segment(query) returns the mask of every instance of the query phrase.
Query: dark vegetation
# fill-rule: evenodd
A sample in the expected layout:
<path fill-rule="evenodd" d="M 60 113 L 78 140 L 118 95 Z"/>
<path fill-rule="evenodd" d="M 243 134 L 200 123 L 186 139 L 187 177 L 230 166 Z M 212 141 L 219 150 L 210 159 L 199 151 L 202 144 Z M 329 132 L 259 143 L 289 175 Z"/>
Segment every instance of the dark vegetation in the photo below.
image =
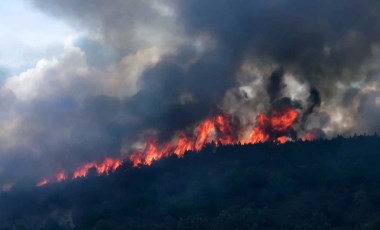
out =
<path fill-rule="evenodd" d="M 358 229 L 367 230 L 380 228 L 380 139 L 376 136 L 365 136 L 346 139 L 339 137 L 333 140 L 323 140 L 312 142 L 297 142 L 280 145 L 270 143 L 246 146 L 228 146 L 216 148 L 209 144 L 201 153 L 188 152 L 182 160 L 172 157 L 159 161 L 148 167 L 132 168 L 127 164 L 109 176 L 96 176 L 95 173 L 87 178 L 25 190 L 15 190 L 0 195 L 0 229 L 190 229 Z"/>

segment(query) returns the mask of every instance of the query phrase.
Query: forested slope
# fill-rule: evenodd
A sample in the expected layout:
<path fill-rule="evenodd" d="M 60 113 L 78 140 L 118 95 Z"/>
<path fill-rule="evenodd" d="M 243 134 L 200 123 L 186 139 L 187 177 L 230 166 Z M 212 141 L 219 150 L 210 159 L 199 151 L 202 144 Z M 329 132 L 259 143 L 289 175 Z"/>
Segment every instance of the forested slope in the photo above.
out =
<path fill-rule="evenodd" d="M 241 146 L 226 146 L 215 148 L 211 143 L 199 153 L 189 152 L 182 158 L 170 157 L 157 162 L 150 166 L 133 167 L 127 163 L 110 175 L 97 176 L 95 171 L 89 177 L 45 186 L 40 188 L 20 189 L 15 188 L 9 192 L 0 194 L 0 229 L 237 229 L 380 229 L 380 139 L 376 136 L 345 138 L 340 137 L 332 140 L 323 140 L 311 142 L 294 142 L 278 145 L 270 143 Z"/>

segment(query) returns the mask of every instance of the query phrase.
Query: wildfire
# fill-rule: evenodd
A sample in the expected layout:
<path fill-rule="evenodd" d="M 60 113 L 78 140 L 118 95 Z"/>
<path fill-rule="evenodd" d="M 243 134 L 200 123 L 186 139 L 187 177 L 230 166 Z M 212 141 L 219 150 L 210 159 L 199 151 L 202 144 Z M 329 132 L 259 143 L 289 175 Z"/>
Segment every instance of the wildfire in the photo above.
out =
<path fill-rule="evenodd" d="M 267 114 L 262 113 L 257 115 L 255 125 L 249 133 L 248 137 L 241 132 L 234 126 L 231 118 L 224 114 L 218 114 L 212 117 L 206 119 L 196 125 L 192 134 L 188 134 L 183 131 L 178 131 L 176 135 L 172 139 L 165 143 L 159 143 L 156 137 L 150 137 L 142 143 L 142 147 L 136 149 L 130 154 L 129 159 L 135 167 L 141 165 L 150 165 L 155 161 L 173 154 L 181 158 L 186 151 L 200 151 L 208 143 L 214 142 L 215 145 L 230 145 L 239 143 L 246 144 L 250 144 L 261 143 L 271 141 L 280 144 L 282 144 L 292 139 L 289 134 L 299 115 L 296 109 L 291 108 L 278 111 L 273 111 Z M 99 163 L 94 161 L 86 163 L 78 167 L 72 174 L 72 179 L 86 177 L 92 168 L 99 174 L 109 174 L 107 173 L 114 171 L 122 165 L 122 160 L 108 157 Z M 65 170 L 61 170 L 55 176 L 55 181 L 61 182 L 67 179 L 67 174 Z M 44 178 L 36 185 L 41 186 L 49 183 L 49 179 Z M 301 138 L 303 140 L 311 140 L 315 137 L 308 133 Z"/>
<path fill-rule="evenodd" d="M 66 180 L 66 174 L 65 170 L 62 170 L 58 172 L 55 177 L 57 182 L 61 182 L 65 180 Z"/>
<path fill-rule="evenodd" d="M 205 144 L 212 141 L 211 134 L 215 133 L 215 125 L 213 121 L 214 120 L 208 119 L 198 125 L 195 132 L 195 144 L 194 142 L 195 148 L 193 148 L 197 151 L 199 151 L 203 148 Z"/>
<path fill-rule="evenodd" d="M 263 143 L 272 140 L 277 143 L 284 144 L 288 139 L 286 134 L 290 130 L 292 126 L 295 122 L 298 117 L 298 111 L 292 108 L 281 111 L 275 111 L 268 115 L 266 114 L 259 114 L 256 119 L 256 123 L 255 127 L 251 133 L 249 139 L 242 140 L 242 143 L 247 144 Z"/>
<path fill-rule="evenodd" d="M 280 137 L 279 137 L 275 140 L 279 143 L 282 144 L 286 143 L 287 139 L 287 137 L 286 136 L 282 136 Z"/>
<path fill-rule="evenodd" d="M 46 178 L 44 178 L 38 182 L 37 185 L 39 187 L 43 186 L 49 183 L 49 180 Z"/>
<path fill-rule="evenodd" d="M 122 161 L 117 159 L 107 158 L 105 160 L 96 167 L 98 174 L 108 174 L 110 172 L 114 171 L 122 165 Z"/>
<path fill-rule="evenodd" d="M 230 119 L 226 116 L 220 115 L 220 114 L 215 117 L 215 125 L 217 128 L 219 137 L 218 140 L 222 145 L 230 145 L 234 143 L 234 134 L 232 125 Z"/>
<path fill-rule="evenodd" d="M 256 119 L 256 125 L 255 127 L 252 131 L 248 140 L 244 140 L 243 143 L 244 144 L 251 144 L 267 142 L 268 141 L 270 137 L 268 133 L 266 131 L 266 127 L 267 127 L 269 122 L 269 118 L 264 114 L 259 114 Z"/>
<path fill-rule="evenodd" d="M 295 122 L 298 117 L 298 112 L 294 108 L 281 111 L 275 111 L 268 115 L 266 114 L 259 114 L 256 119 L 256 124 L 249 136 L 249 138 L 241 138 L 234 136 L 234 130 L 229 117 L 223 114 L 219 114 L 212 118 L 208 118 L 198 124 L 195 128 L 192 136 L 188 136 L 182 131 L 178 132 L 178 136 L 160 148 L 155 141 L 147 141 L 145 144 L 145 148 L 137 149 L 129 158 L 135 167 L 141 164 L 147 165 L 151 165 L 153 161 L 158 160 L 173 153 L 180 157 L 187 151 L 199 151 L 208 143 L 213 142 L 217 144 L 228 145 L 239 143 L 248 144 L 253 144 L 263 142 L 271 141 L 282 144 L 288 141 L 287 133 Z"/>
<path fill-rule="evenodd" d="M 102 162 L 98 164 L 95 162 L 90 162 L 78 167 L 76 171 L 74 171 L 73 175 L 73 179 L 81 177 L 84 177 L 88 175 L 90 169 L 95 168 L 98 174 L 107 174 L 110 172 L 114 171 L 119 167 L 122 165 L 122 161 L 118 159 L 114 159 L 109 157 Z"/>
<path fill-rule="evenodd" d="M 178 142 L 173 152 L 177 155 L 177 156 L 182 157 L 186 151 L 189 151 L 194 149 L 194 147 L 193 140 L 189 137 L 183 132 L 179 132 Z"/>
<path fill-rule="evenodd" d="M 272 129 L 276 131 L 283 132 L 287 130 L 293 125 L 295 121 L 298 117 L 298 112 L 294 109 L 289 109 L 280 112 L 274 111 L 271 118 L 271 125 Z"/>
<path fill-rule="evenodd" d="M 73 175 L 73 179 L 81 177 L 83 177 L 87 176 L 88 172 L 90 169 L 95 167 L 96 163 L 94 162 L 89 162 L 91 163 L 86 163 L 83 165 L 79 167 L 78 167 L 76 171 L 74 171 Z"/>
<path fill-rule="evenodd" d="M 311 141 L 315 139 L 315 137 L 313 133 L 309 132 L 305 134 L 301 137 L 302 142 L 303 141 Z"/>

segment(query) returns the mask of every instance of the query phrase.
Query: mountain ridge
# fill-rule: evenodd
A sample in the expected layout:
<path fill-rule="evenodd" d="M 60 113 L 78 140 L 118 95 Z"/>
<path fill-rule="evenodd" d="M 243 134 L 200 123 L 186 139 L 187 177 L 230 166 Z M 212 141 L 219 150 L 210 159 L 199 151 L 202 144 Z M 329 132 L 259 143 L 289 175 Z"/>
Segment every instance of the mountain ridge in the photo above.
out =
<path fill-rule="evenodd" d="M 97 175 L 95 170 L 88 177 L 60 183 L 52 183 L 40 188 L 17 189 L 0 195 L 0 229 L 238 229 L 376 229 L 380 222 L 380 209 L 376 207 L 380 202 L 380 170 L 378 166 L 380 162 L 380 140 L 377 135 L 348 138 L 338 137 L 331 140 L 318 140 L 311 142 L 298 141 L 281 144 L 266 143 L 250 145 L 215 146 L 209 143 L 200 153 L 188 152 L 180 159 L 174 156 L 155 162 L 150 166 L 142 166 L 135 168 L 126 163 L 110 175 Z"/>

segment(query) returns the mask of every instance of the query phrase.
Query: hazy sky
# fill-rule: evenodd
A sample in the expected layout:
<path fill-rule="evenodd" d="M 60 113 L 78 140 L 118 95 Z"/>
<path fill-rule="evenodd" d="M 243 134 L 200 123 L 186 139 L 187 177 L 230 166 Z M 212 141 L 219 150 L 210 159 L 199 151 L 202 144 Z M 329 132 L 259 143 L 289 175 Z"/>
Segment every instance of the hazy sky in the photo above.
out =
<path fill-rule="evenodd" d="M 0 68 L 7 70 L 11 74 L 16 74 L 35 65 L 38 60 L 42 58 L 48 58 L 61 52 L 65 38 L 75 35 L 75 31 L 66 23 L 51 17 L 43 13 L 34 7 L 29 2 L 22 0 L 2 0 L 0 10 L 1 19 L 0 28 Z"/>

